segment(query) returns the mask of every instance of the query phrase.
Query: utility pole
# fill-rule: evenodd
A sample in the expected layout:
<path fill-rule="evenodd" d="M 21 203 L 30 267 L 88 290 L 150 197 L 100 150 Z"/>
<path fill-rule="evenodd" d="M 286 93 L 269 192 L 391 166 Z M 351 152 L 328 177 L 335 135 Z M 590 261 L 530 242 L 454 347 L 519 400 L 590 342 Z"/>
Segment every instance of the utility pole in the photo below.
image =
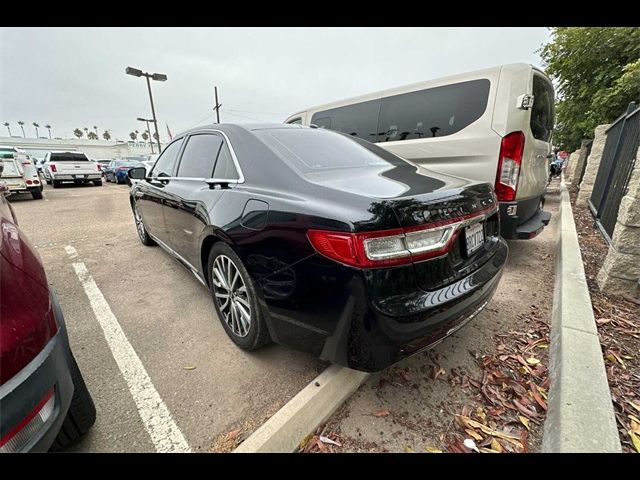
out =
<path fill-rule="evenodd" d="M 220 123 L 219 108 L 220 110 L 221 104 L 218 103 L 218 97 L 217 86 L 214 86 L 215 100 L 215 104 L 214 109 L 216 112 L 217 119 L 217 123 Z"/>

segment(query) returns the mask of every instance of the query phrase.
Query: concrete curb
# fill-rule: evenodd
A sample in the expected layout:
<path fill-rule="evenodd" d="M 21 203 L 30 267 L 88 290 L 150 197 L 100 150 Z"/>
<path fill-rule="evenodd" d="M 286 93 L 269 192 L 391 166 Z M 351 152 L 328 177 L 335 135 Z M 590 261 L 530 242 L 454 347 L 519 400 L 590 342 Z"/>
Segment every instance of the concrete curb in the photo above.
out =
<path fill-rule="evenodd" d="M 550 375 L 551 381 L 542 447 L 542 452 L 622 452 L 600 343 L 593 313 L 568 192 L 563 176 L 561 184 L 561 201 L 556 256 L 556 273 L 554 290 L 550 348 Z"/>
<path fill-rule="evenodd" d="M 289 453 L 295 451 L 303 439 L 312 432 L 336 410 L 346 399 L 352 395 L 369 376 L 369 374 L 333 365 L 323 372 L 311 382 L 273 416 L 240 445 L 236 449 L 233 453 Z"/>

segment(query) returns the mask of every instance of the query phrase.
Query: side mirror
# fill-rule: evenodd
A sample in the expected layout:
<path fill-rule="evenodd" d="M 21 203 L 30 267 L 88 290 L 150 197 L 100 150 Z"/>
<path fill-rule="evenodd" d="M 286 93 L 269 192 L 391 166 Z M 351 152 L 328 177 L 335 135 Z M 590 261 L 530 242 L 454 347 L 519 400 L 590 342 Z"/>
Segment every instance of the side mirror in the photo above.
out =
<path fill-rule="evenodd" d="M 144 167 L 136 167 L 128 170 L 128 176 L 130 179 L 137 180 L 142 180 L 146 178 L 146 168 Z"/>
<path fill-rule="evenodd" d="M 0 195 L 2 195 L 6 197 L 10 196 L 12 192 L 10 190 L 6 183 L 2 182 L 0 182 Z"/>

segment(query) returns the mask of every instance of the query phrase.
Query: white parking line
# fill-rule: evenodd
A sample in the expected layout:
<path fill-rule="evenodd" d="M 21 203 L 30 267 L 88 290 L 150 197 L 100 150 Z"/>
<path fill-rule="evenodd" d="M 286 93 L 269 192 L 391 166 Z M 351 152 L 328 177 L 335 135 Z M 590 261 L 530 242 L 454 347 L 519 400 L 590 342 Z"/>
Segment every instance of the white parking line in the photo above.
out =
<path fill-rule="evenodd" d="M 143 423 L 155 447 L 157 452 L 166 453 L 174 452 L 189 453 L 191 450 L 187 442 L 153 384 L 141 361 L 126 336 L 106 300 L 88 271 L 84 263 L 80 262 L 74 262 L 73 267 L 86 293 L 96 317 L 104 333 L 105 338 L 116 362 L 129 388 Z M 71 258 L 77 258 L 77 253 L 74 247 L 69 245 L 64 248 Z"/>

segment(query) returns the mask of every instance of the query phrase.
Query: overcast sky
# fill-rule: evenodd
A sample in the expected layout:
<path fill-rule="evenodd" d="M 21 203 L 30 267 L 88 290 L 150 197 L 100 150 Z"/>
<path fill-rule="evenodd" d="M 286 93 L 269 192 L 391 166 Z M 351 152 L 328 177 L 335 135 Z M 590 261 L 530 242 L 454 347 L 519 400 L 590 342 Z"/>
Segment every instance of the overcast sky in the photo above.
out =
<path fill-rule="evenodd" d="M 161 138 L 166 138 L 166 121 L 173 133 L 213 121 L 213 86 L 218 85 L 222 122 L 282 121 L 290 114 L 311 106 L 396 86 L 490 66 L 514 62 L 541 63 L 535 50 L 550 38 L 546 28 L 501 28 L 16 28 L 0 28 L 0 122 L 11 122 L 13 136 L 21 133 L 16 121 L 24 120 L 27 137 L 36 135 L 31 123 L 51 124 L 53 136 L 70 137 L 74 128 L 98 126 L 100 134 L 110 128 L 118 139 L 128 139 L 128 133 L 135 129 L 142 131 L 142 124 L 134 120 L 140 116 L 152 117 L 144 79 L 125 75 L 125 66 L 133 66 L 149 72 L 166 73 L 167 82 L 151 82 Z M 7 130 L 1 125 L 3 136 Z"/>

